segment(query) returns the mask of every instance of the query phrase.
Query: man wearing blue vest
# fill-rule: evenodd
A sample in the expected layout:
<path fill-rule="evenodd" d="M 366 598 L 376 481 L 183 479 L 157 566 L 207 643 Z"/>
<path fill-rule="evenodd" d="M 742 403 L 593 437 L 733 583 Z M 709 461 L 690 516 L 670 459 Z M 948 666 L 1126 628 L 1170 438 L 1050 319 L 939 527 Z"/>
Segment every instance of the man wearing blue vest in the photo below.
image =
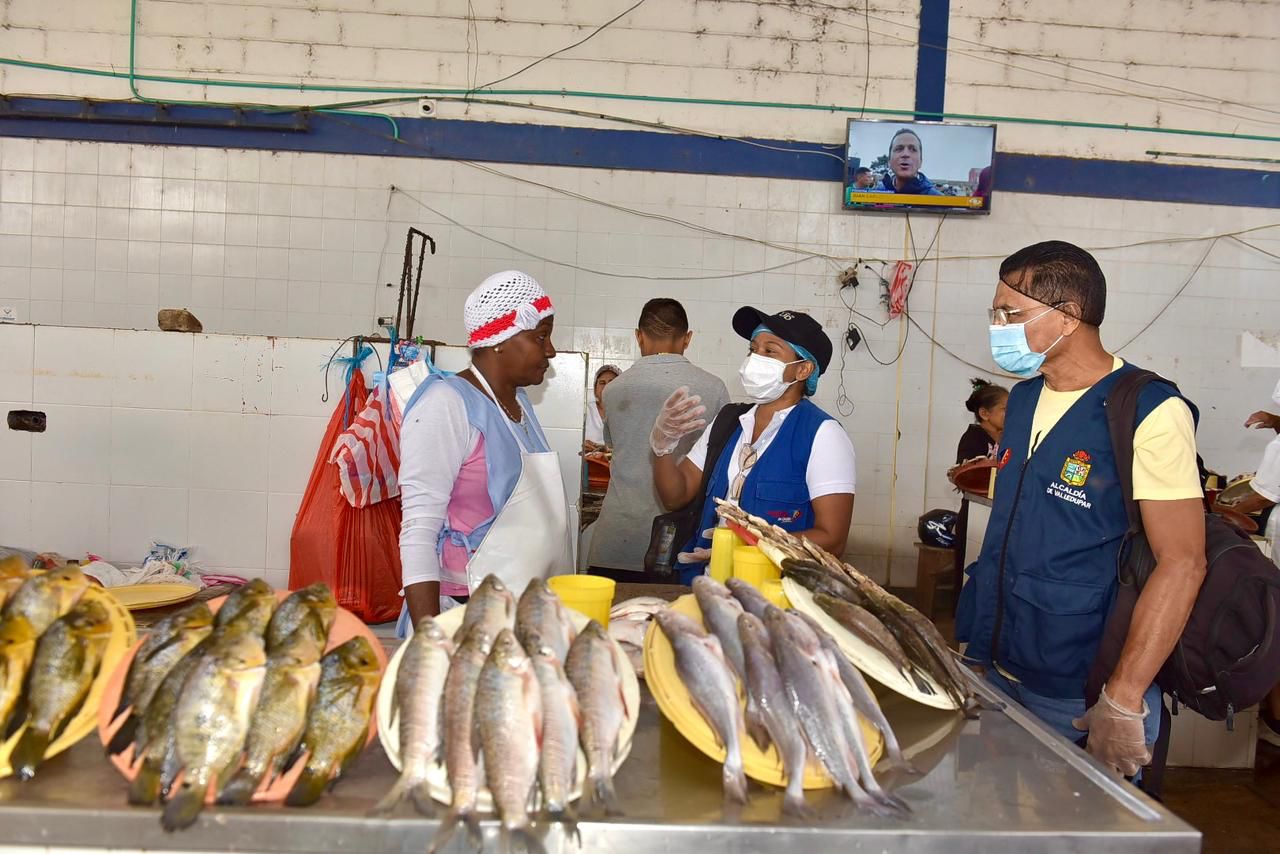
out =
<path fill-rule="evenodd" d="M 1117 560 L 1128 523 L 1105 416 L 1105 398 L 1118 377 L 1133 368 L 1103 349 L 1099 329 L 1104 317 L 1106 286 L 1103 273 L 1090 253 L 1064 242 L 1049 241 L 1024 248 L 1003 261 L 989 319 L 992 357 L 1003 370 L 1028 378 L 1014 387 L 1009 397 L 992 513 L 979 559 L 970 569 L 957 614 L 957 639 L 969 643 L 965 654 L 983 668 L 987 679 L 1072 742 L 1087 738 L 1087 751 L 1113 771 L 1131 777 L 1151 760 L 1150 748 L 1159 733 L 1161 696 L 1153 681 L 1181 634 L 1206 572 L 1202 493 L 1196 458 L 1193 409 L 1166 384 L 1147 384 L 1140 397 L 1134 443 L 1133 490 L 1157 564 L 1138 601 L 1121 656 L 1097 703 L 1085 709 L 1085 686 L 1117 588 Z"/>
<path fill-rule="evenodd" d="M 718 455 L 709 450 L 713 427 L 707 427 L 685 458 L 677 462 L 674 453 L 680 439 L 707 426 L 700 398 L 678 388 L 664 404 L 650 433 L 654 482 L 659 498 L 668 509 L 683 507 L 697 497 L 706 467 L 711 465 L 699 531 L 678 557 L 681 582 L 687 584 L 703 573 L 709 556 L 711 530 L 717 525 L 714 498 L 729 499 L 745 509 L 840 556 L 845 548 L 853 511 L 856 471 L 853 445 L 840 423 L 808 400 L 816 392 L 819 376 L 829 366 L 834 348 L 819 322 L 807 314 L 789 310 L 770 315 L 747 306 L 734 313 L 733 330 L 751 344 L 738 374 L 751 405 L 732 404 L 723 408 L 717 417 L 735 425 Z"/>

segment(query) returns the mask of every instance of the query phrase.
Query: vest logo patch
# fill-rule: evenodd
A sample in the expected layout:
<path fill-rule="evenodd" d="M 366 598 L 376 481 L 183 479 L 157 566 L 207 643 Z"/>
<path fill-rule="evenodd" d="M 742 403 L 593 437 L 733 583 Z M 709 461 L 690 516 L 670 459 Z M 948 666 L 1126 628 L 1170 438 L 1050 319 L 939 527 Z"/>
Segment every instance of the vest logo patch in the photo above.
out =
<path fill-rule="evenodd" d="M 1065 460 L 1060 476 L 1063 482 L 1072 487 L 1083 487 L 1087 481 L 1091 468 L 1091 457 L 1086 451 L 1080 450 Z"/>
<path fill-rule="evenodd" d="M 798 509 L 791 511 L 785 511 L 777 510 L 767 511 L 765 515 L 779 524 L 794 523 L 800 519 L 802 512 Z"/>
<path fill-rule="evenodd" d="M 1011 449 L 1006 448 L 998 463 L 998 469 L 1003 469 L 1011 459 Z"/>

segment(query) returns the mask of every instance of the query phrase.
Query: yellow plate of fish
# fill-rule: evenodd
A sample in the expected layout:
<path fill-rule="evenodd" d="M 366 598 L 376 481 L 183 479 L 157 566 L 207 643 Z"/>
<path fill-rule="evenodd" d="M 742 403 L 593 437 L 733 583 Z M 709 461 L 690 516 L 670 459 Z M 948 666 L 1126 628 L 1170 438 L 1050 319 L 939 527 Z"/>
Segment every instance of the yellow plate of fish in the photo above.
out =
<path fill-rule="evenodd" d="M 397 770 L 401 769 L 398 721 L 392 719 L 392 708 L 397 672 L 407 644 L 403 643 L 392 656 L 385 670 L 377 699 L 375 711 L 378 735 L 388 759 Z M 619 748 L 612 767 L 615 773 L 626 760 L 630 752 L 640 709 L 639 681 L 623 650 L 613 641 L 622 664 L 622 692 L 627 713 L 619 737 Z M 428 782 L 432 799 L 448 805 L 452 799 L 444 763 L 436 763 L 431 766 Z M 435 618 L 436 625 L 451 637 L 461 624 L 466 605 L 448 610 Z M 581 797 L 587 767 L 586 756 L 579 750 L 578 779 L 570 795 L 571 802 Z M 491 812 L 493 808 L 492 799 L 487 787 L 481 786 L 477 794 L 477 809 L 481 812 Z M 588 625 L 588 618 L 574 610 L 566 609 L 576 633 L 581 631 Z"/>
<path fill-rule="evenodd" d="M 173 605 L 192 600 L 199 592 L 200 588 L 194 585 L 175 583 L 149 583 L 110 588 L 112 595 L 129 610 L 133 611 Z"/>
<path fill-rule="evenodd" d="M 644 645 L 645 680 L 662 713 L 685 738 L 699 750 L 717 762 L 724 763 L 726 753 L 710 726 L 694 706 L 687 690 L 676 671 L 673 647 L 655 621 L 649 626 Z M 750 778 L 773 786 L 784 787 L 786 779 L 782 761 L 775 748 L 763 751 L 743 732 L 740 739 L 745 773 Z M 876 764 L 883 751 L 883 740 L 879 733 L 866 719 L 858 716 L 871 764 Z M 834 782 L 811 756 L 804 777 L 804 789 L 830 788 Z M 693 595 L 688 593 L 671 604 L 672 609 L 702 623 L 701 612 Z"/>
<path fill-rule="evenodd" d="M 90 585 L 83 594 L 82 600 L 96 601 L 104 607 L 108 614 L 111 631 L 97 673 L 92 682 L 86 699 L 59 735 L 49 744 L 44 753 L 45 761 L 73 746 L 96 729 L 98 712 L 106 685 L 117 665 L 136 640 L 136 630 L 132 615 L 106 589 Z M 0 779 L 11 774 L 10 754 L 22 736 L 25 726 L 6 741 L 0 742 Z"/>

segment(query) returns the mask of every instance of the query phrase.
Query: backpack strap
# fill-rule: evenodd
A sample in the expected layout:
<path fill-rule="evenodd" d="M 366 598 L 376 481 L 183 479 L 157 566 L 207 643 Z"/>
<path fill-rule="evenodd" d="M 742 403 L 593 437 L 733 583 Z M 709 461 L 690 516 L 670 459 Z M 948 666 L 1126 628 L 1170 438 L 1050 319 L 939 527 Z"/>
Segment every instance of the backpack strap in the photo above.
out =
<path fill-rule="evenodd" d="M 708 439 L 707 455 L 702 470 L 702 478 L 695 503 L 705 499 L 715 469 L 718 465 L 720 457 L 739 424 L 740 417 L 751 408 L 752 404 L 736 404 L 732 403 L 724 406 L 717 414 L 712 424 Z"/>
<path fill-rule="evenodd" d="M 1143 369 L 1135 369 L 1127 372 L 1118 379 L 1109 392 L 1105 403 L 1111 443 L 1119 480 L 1123 493 L 1129 526 L 1126 540 L 1142 532 L 1141 514 L 1133 495 L 1133 476 L 1134 440 L 1137 427 L 1137 418 L 1139 398 L 1144 387 L 1151 382 L 1163 382 L 1177 388 L 1154 372 Z"/>

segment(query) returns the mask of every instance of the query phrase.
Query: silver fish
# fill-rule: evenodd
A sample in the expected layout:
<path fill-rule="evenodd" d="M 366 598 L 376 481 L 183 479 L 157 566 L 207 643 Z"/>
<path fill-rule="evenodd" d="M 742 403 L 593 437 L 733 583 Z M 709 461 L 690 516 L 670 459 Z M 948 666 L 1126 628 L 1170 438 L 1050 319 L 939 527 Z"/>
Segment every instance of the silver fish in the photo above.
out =
<path fill-rule="evenodd" d="M 572 834 L 575 828 L 576 818 L 569 803 L 571 789 L 576 782 L 581 714 L 574 689 L 553 649 L 535 635 L 523 641 L 531 657 L 541 693 L 542 723 L 541 756 L 539 770 L 539 782 L 542 794 L 543 810 L 550 820 L 563 823 Z"/>
<path fill-rule="evenodd" d="M 581 745 L 588 759 L 586 793 L 588 808 L 602 805 L 606 814 L 620 814 L 613 785 L 613 761 L 617 753 L 622 727 L 628 716 L 622 685 L 623 667 L 620 654 L 602 626 L 597 621 L 591 621 L 576 638 L 570 650 L 565 670 L 576 693 L 581 713 Z"/>
<path fill-rule="evenodd" d="M 532 653 L 528 641 L 536 635 L 541 642 L 551 648 L 562 664 L 565 660 L 574 637 L 573 625 L 561 600 L 540 577 L 530 581 L 520 598 L 516 608 L 515 631 L 517 638 L 528 652 Z"/>
<path fill-rule="evenodd" d="M 398 721 L 401 767 L 401 774 L 393 788 L 374 809 L 374 814 L 387 814 L 411 796 L 417 811 L 430 817 L 436 811 L 426 784 L 429 767 L 443 754 L 443 695 L 454 647 L 449 638 L 432 617 L 424 617 L 416 626 L 414 634 L 406 642 L 406 648 L 400 661 L 393 697 L 393 713 Z"/>
<path fill-rule="evenodd" d="M 812 815 L 804 800 L 803 781 L 809 750 L 800 726 L 788 701 L 784 685 L 771 650 L 771 641 L 763 621 L 752 613 L 744 613 L 737 621 L 744 649 L 747 677 L 746 683 L 748 695 L 754 699 L 763 723 L 782 760 L 787 781 L 782 812 L 800 817 Z"/>
<path fill-rule="evenodd" d="M 745 660 L 737 620 L 745 612 L 739 600 L 724 585 L 708 576 L 702 576 L 694 579 L 692 587 L 706 627 L 719 641 L 726 659 L 737 678 L 745 684 Z M 770 740 L 754 698 L 748 691 L 745 717 L 747 733 L 762 750 L 766 749 Z"/>
<path fill-rule="evenodd" d="M 532 663 L 511 630 L 504 630 L 497 638 L 479 676 L 475 704 L 476 731 L 480 740 L 487 784 L 508 845 L 514 842 L 528 852 L 542 853 L 542 843 L 531 833 L 527 806 L 539 775 L 539 742 L 541 734 L 541 692 Z"/>
<path fill-rule="evenodd" d="M 758 589 L 749 583 L 739 578 L 733 577 L 724 582 L 730 592 L 741 605 L 744 611 L 762 620 L 767 609 L 772 603 L 762 595 Z"/>
<path fill-rule="evenodd" d="M 490 574 L 470 594 L 461 624 L 453 636 L 454 643 L 458 645 L 474 626 L 479 625 L 491 638 L 495 638 L 504 629 L 514 628 L 515 612 L 515 601 L 511 592 L 496 575 Z"/>
<path fill-rule="evenodd" d="M 744 723 L 735 680 L 716 637 L 707 633 L 692 619 L 669 609 L 657 613 L 654 617 L 673 647 L 677 672 L 689 693 L 694 705 L 716 735 L 717 740 L 726 750 L 722 776 L 726 799 L 743 804 L 747 799 L 747 785 L 743 765 L 740 736 Z"/>
<path fill-rule="evenodd" d="M 475 626 L 462 637 L 445 680 L 442 712 L 444 731 L 445 765 L 451 790 L 451 804 L 449 813 L 441 824 L 429 851 L 442 851 L 455 833 L 459 822 L 464 823 L 473 847 L 481 848 L 482 840 L 476 809 L 476 795 L 480 782 L 480 772 L 476 759 L 478 749 L 473 740 L 476 689 L 481 670 L 491 650 L 493 638 L 480 626 Z"/>

